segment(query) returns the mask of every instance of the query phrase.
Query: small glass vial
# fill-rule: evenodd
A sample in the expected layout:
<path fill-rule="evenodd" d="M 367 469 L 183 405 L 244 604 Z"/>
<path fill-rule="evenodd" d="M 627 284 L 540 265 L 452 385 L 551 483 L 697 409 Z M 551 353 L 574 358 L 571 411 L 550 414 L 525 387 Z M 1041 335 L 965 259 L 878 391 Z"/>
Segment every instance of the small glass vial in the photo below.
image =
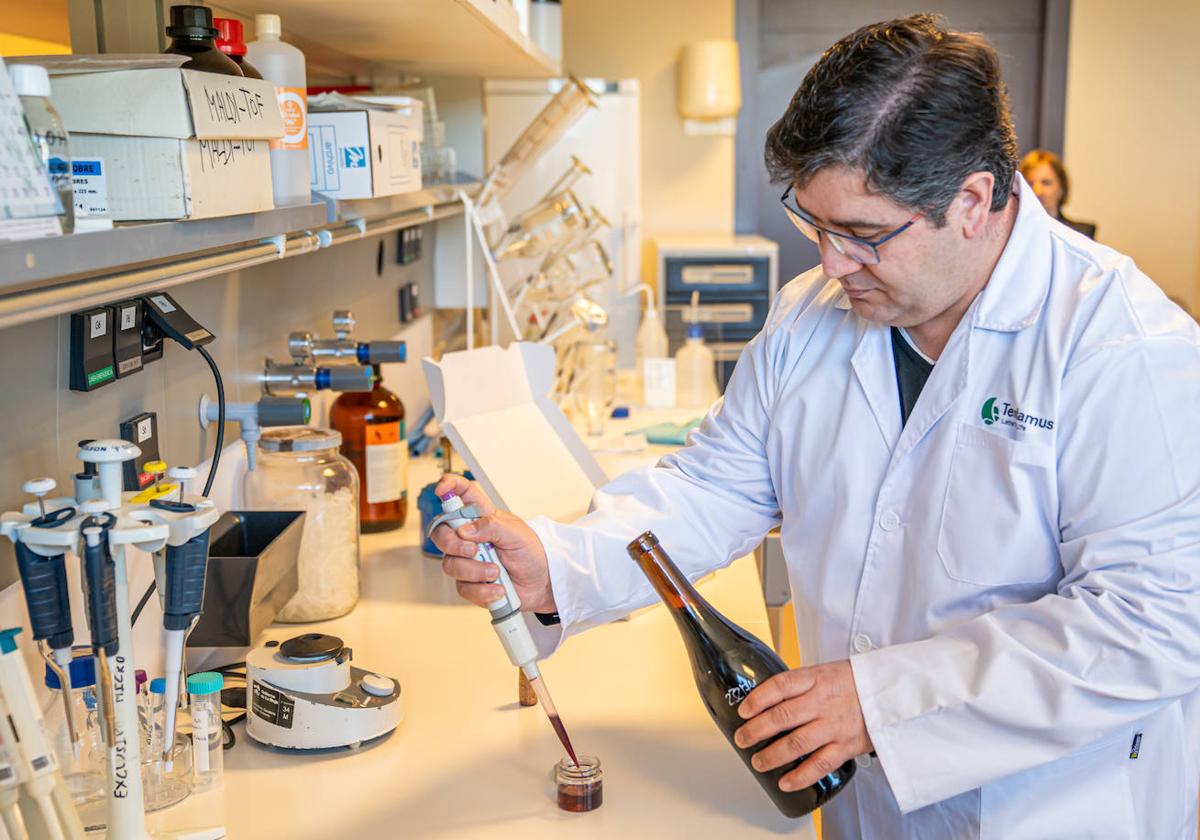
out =
<path fill-rule="evenodd" d="M 560 809 L 571 812 L 588 812 L 600 807 L 603 801 L 603 774 L 599 759 L 594 756 L 580 754 L 578 766 L 565 756 L 555 767 L 555 779 L 557 786 L 557 801 Z"/>
<path fill-rule="evenodd" d="M 202 672 L 188 677 L 187 685 L 190 701 L 193 747 L 193 792 L 198 793 L 222 787 L 223 782 L 223 737 L 221 721 L 221 690 L 223 686 L 223 676 L 214 672 Z"/>
<path fill-rule="evenodd" d="M 95 663 L 89 648 L 75 648 L 68 672 L 72 708 L 79 738 L 78 753 L 73 747 L 67 727 L 60 680 L 52 668 L 46 666 L 44 682 L 50 696 L 43 713 L 48 736 L 57 758 L 65 782 L 77 807 L 102 800 L 105 793 L 105 770 L 107 754 L 101 739 L 97 714 Z"/>

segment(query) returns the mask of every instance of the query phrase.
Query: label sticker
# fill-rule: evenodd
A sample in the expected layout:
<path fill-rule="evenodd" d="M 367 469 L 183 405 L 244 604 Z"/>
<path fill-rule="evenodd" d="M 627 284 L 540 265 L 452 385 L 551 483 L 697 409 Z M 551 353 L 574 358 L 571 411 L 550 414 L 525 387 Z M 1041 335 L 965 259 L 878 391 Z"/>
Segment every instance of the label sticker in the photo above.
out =
<path fill-rule="evenodd" d="M 150 299 L 161 312 L 165 314 L 175 311 L 175 307 L 171 303 L 164 295 L 153 295 Z"/>
<path fill-rule="evenodd" d="M 142 365 L 142 360 L 140 355 L 138 355 L 118 362 L 117 368 L 117 372 L 122 375 L 141 369 Z"/>
<path fill-rule="evenodd" d="M 120 329 L 124 331 L 134 328 L 136 321 L 137 306 L 129 306 L 121 309 L 120 314 L 121 320 L 120 325 Z"/>
<path fill-rule="evenodd" d="M 294 720 L 294 702 L 284 694 L 269 687 L 256 680 L 253 684 L 252 699 L 252 713 L 268 723 L 288 729 L 292 728 Z"/>
<path fill-rule="evenodd" d="M 149 439 L 152 435 L 153 427 L 153 418 L 147 417 L 138 422 L 136 429 L 137 443 L 142 443 Z"/>
<path fill-rule="evenodd" d="M 104 158 L 76 159 L 72 161 L 72 178 L 74 198 L 75 214 L 80 217 L 91 216 L 105 217 L 109 215 L 109 207 Z"/>
<path fill-rule="evenodd" d="M 107 312 L 91 314 L 90 319 L 90 338 L 95 339 L 104 336 L 107 332 Z"/>
<path fill-rule="evenodd" d="M 407 476 L 408 458 L 407 445 L 402 439 L 402 424 L 398 422 L 368 424 L 365 429 L 366 495 L 368 504 L 392 502 L 402 498 Z"/>
<path fill-rule="evenodd" d="M 88 374 L 87 377 L 87 384 L 89 388 L 110 380 L 115 377 L 114 365 L 109 365 L 101 369 Z"/>
<path fill-rule="evenodd" d="M 277 139 L 269 140 L 270 149 L 308 149 L 307 114 L 307 89 L 298 87 L 280 87 L 276 86 L 277 99 L 284 125 L 284 137 Z"/>

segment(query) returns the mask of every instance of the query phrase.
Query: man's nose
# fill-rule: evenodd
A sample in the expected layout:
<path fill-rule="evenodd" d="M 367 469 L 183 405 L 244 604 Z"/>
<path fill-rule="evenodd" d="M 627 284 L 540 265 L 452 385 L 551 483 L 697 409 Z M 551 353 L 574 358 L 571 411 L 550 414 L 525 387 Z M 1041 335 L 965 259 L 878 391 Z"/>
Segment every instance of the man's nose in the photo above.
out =
<path fill-rule="evenodd" d="M 822 235 L 819 245 L 822 267 L 826 276 L 836 279 L 849 275 L 861 269 L 860 263 L 842 254 L 832 243 L 829 235 Z"/>

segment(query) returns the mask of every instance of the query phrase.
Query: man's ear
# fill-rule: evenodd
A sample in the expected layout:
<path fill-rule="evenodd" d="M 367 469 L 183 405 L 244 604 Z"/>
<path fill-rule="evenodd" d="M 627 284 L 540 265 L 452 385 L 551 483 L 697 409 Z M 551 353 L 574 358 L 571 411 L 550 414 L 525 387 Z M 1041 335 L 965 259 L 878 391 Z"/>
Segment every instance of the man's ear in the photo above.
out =
<path fill-rule="evenodd" d="M 966 239 L 973 238 L 979 235 L 984 228 L 990 212 L 995 184 L 995 177 L 991 172 L 981 171 L 970 174 L 963 182 L 956 200 L 959 210 L 956 221 Z"/>

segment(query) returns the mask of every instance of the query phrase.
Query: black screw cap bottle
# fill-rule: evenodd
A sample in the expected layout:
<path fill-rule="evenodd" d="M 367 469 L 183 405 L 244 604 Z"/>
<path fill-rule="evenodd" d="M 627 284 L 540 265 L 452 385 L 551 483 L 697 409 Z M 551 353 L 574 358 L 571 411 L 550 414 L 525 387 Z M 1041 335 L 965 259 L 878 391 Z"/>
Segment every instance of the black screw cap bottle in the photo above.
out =
<path fill-rule="evenodd" d="M 189 58 L 182 68 L 240 77 L 244 75 L 238 64 L 217 49 L 214 40 L 218 33 L 213 23 L 212 11 L 208 7 L 195 5 L 175 5 L 170 8 L 170 25 L 166 27 L 166 34 L 173 40 L 163 53 L 183 55 Z"/>
<path fill-rule="evenodd" d="M 775 652 L 757 638 L 731 622 L 705 601 L 664 551 L 652 532 L 645 532 L 627 546 L 628 553 L 639 566 L 668 607 L 677 624 L 692 662 L 694 678 L 703 702 L 713 719 L 779 810 L 786 816 L 796 818 L 812 812 L 845 788 L 855 773 L 856 765 L 852 759 L 810 787 L 786 793 L 778 787 L 779 779 L 799 765 L 803 758 L 775 770 L 759 773 L 750 764 L 753 755 L 787 733 L 744 750 L 733 742 L 734 733 L 745 721 L 738 715 L 737 708 L 750 690 L 770 677 L 788 669 Z"/>

